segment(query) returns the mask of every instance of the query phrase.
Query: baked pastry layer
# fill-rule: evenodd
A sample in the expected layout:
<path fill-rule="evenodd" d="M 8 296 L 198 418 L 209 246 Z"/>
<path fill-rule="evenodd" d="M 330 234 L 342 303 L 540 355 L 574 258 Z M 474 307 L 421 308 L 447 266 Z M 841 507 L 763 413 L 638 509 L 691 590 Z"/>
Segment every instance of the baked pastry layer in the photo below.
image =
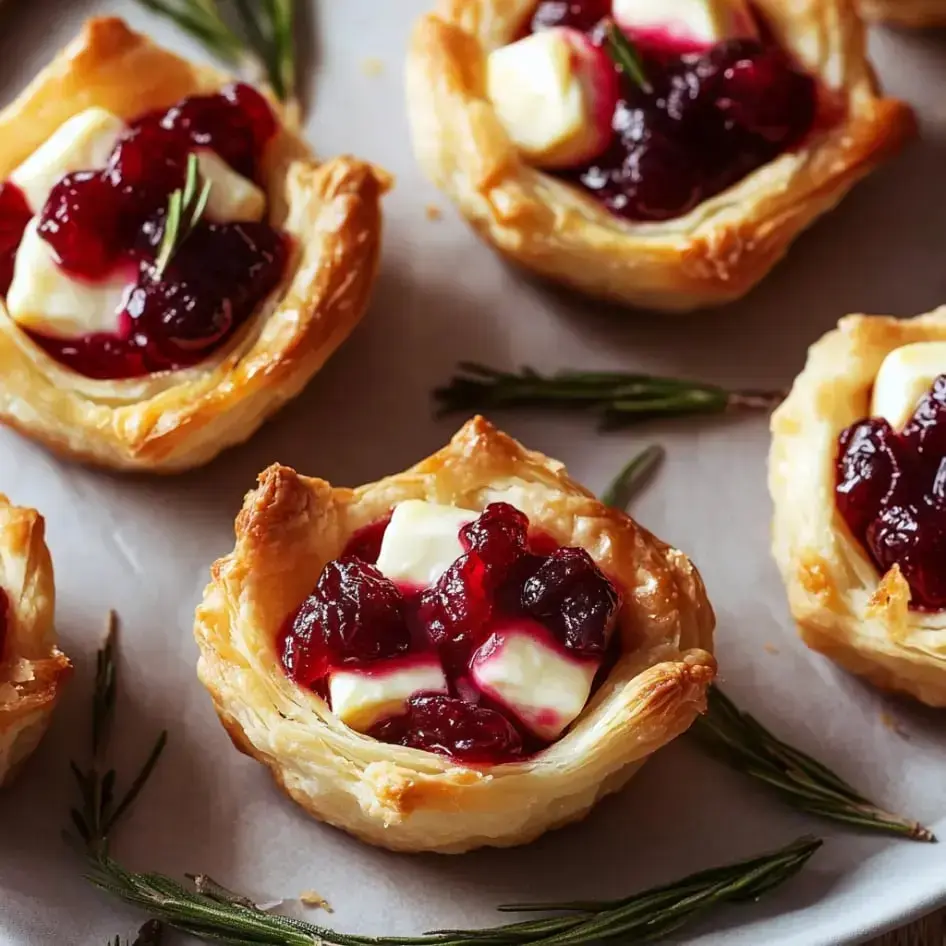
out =
<path fill-rule="evenodd" d="M 649 755 L 686 730 L 705 705 L 705 692 L 716 672 L 711 654 L 714 617 L 698 572 L 682 553 L 665 545 L 625 515 L 606 507 L 569 477 L 560 463 L 528 450 L 478 417 L 464 425 L 449 445 L 407 471 L 356 489 L 339 488 L 276 464 L 264 472 L 236 521 L 236 549 L 213 565 L 211 581 L 196 614 L 195 632 L 201 653 L 197 671 L 235 745 L 269 767 L 280 786 L 311 814 L 374 844 L 395 850 L 459 852 L 482 846 L 509 846 L 528 842 L 546 831 L 583 817 L 600 797 L 620 788 Z M 397 502 L 415 498 L 480 510 L 491 501 L 509 500 L 562 545 L 582 546 L 624 593 L 618 628 L 621 655 L 609 675 L 566 736 L 528 761 L 492 766 L 468 767 L 444 756 L 375 741 L 344 726 L 317 694 L 294 684 L 284 673 L 276 647 L 277 630 L 308 594 L 325 563 L 338 556 L 352 532 L 383 517 Z"/>
<path fill-rule="evenodd" d="M 879 21 L 910 27 L 930 27 L 946 25 L 946 2 L 942 0 L 858 0 L 860 9 L 863 15 L 870 20 Z"/>
<path fill-rule="evenodd" d="M 0 587 L 6 598 L 5 640 L 0 647 L 0 785 L 8 783 L 44 735 L 61 688 L 71 670 L 71 663 L 57 647 L 54 625 L 54 583 L 51 559 L 44 540 L 44 521 L 36 511 L 11 505 L 7 498 L 0 493 Z"/>
<path fill-rule="evenodd" d="M 263 175 L 271 224 L 289 233 L 296 246 L 285 278 L 267 305 L 239 331 L 229 345 L 196 367 L 123 381 L 92 381 L 62 367 L 17 328 L 0 302 L 0 420 L 70 457 L 116 468 L 172 472 L 202 464 L 227 447 L 244 441 L 280 406 L 297 395 L 358 322 L 367 305 L 378 262 L 381 225 L 380 198 L 389 181 L 385 174 L 364 162 L 345 156 L 318 165 L 289 120 L 285 117 L 264 158 Z M 4 178 L 70 117 L 92 106 L 102 107 L 127 120 L 168 106 L 186 96 L 217 91 L 231 78 L 209 67 L 194 65 L 159 47 L 115 18 L 90 19 L 81 33 L 0 116 L 0 180 Z"/>
<path fill-rule="evenodd" d="M 849 315 L 810 349 L 807 363 L 783 405 L 773 414 L 769 482 L 774 504 L 773 551 L 787 587 L 790 608 L 805 642 L 881 688 L 905 692 L 932 706 L 946 706 L 946 612 L 926 613 L 909 609 L 910 588 L 896 565 L 883 576 L 851 533 L 838 512 L 834 492 L 838 436 L 849 425 L 869 415 L 872 387 L 884 358 L 896 348 L 914 342 L 946 340 L 946 307 L 931 313 L 908 320 L 862 315 Z"/>
<path fill-rule="evenodd" d="M 420 19 L 414 31 L 407 65 L 407 95 L 415 152 L 427 175 L 452 198 L 474 229 L 504 255 L 531 270 L 593 296 L 665 311 L 682 311 L 724 303 L 743 296 L 784 256 L 796 235 L 835 205 L 852 186 L 916 132 L 910 107 L 880 95 L 866 55 L 864 29 L 851 0 L 761 0 L 756 4 L 771 24 L 779 41 L 836 99 L 839 121 L 811 134 L 804 143 L 683 216 L 657 224 L 622 221 L 581 191 L 524 163 L 485 96 L 485 56 L 516 38 L 536 0 L 440 0 L 435 12 Z"/>

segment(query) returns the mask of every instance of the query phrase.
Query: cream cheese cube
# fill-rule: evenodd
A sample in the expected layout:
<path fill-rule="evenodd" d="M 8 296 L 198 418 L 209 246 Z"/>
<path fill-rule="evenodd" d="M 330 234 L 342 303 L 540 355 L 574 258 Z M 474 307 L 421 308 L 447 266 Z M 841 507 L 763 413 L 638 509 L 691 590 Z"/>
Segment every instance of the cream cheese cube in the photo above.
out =
<path fill-rule="evenodd" d="M 117 331 L 118 315 L 134 285 L 134 277 L 116 276 L 103 281 L 89 282 L 69 274 L 60 267 L 53 249 L 38 233 L 38 217 L 34 217 L 27 226 L 16 255 L 13 279 L 6 300 L 7 311 L 18 325 L 46 335 L 58 337 L 76 337 L 92 333 Z"/>
<path fill-rule="evenodd" d="M 381 662 L 369 669 L 335 671 L 329 677 L 329 695 L 332 710 L 347 726 L 363 733 L 385 719 L 405 712 L 408 700 L 417 693 L 448 693 L 448 684 L 439 659 L 432 657 L 397 659 Z"/>
<path fill-rule="evenodd" d="M 466 552 L 459 539 L 459 530 L 468 523 L 478 518 L 478 513 L 448 505 L 435 504 L 421 500 L 406 500 L 396 506 L 384 535 L 377 563 L 378 569 L 389 579 L 422 588 L 433 585 L 453 562 Z"/>
<path fill-rule="evenodd" d="M 613 0 L 612 12 L 617 25 L 631 36 L 637 33 L 703 46 L 710 46 L 728 39 L 758 37 L 758 31 L 749 4 L 744 0 Z"/>
<path fill-rule="evenodd" d="M 199 173 L 202 179 L 211 183 L 206 212 L 206 219 L 218 223 L 241 222 L 256 222 L 264 217 L 266 206 L 266 195 L 255 183 L 236 172 L 214 152 L 206 149 L 201 149 L 196 152 Z"/>
<path fill-rule="evenodd" d="M 500 121 L 524 158 L 536 167 L 559 168 L 578 165 L 591 160 L 607 147 L 611 136 L 611 120 L 619 93 L 617 77 L 613 66 L 604 51 L 590 43 L 582 33 L 568 28 L 555 28 L 534 34 L 493 51 L 487 59 L 486 80 L 487 95 Z"/>
<path fill-rule="evenodd" d="M 45 143 L 11 173 L 10 180 L 23 192 L 32 211 L 37 214 L 41 211 L 51 190 L 64 175 L 78 171 L 104 168 L 113 149 L 125 126 L 123 121 L 112 113 L 102 108 L 92 107 L 74 116 L 61 125 Z"/>
<path fill-rule="evenodd" d="M 937 377 L 946 373 L 946 342 L 918 342 L 895 349 L 884 359 L 874 383 L 870 415 L 886 419 L 894 430 L 899 431 L 906 425 L 922 397 L 928 393 Z"/>
<path fill-rule="evenodd" d="M 478 649 L 472 660 L 471 673 L 474 681 L 482 692 L 510 710 L 537 736 L 550 741 L 559 737 L 566 727 L 578 717 L 587 702 L 599 662 L 572 656 L 555 642 L 544 628 L 532 622 L 524 621 L 498 630 Z"/>

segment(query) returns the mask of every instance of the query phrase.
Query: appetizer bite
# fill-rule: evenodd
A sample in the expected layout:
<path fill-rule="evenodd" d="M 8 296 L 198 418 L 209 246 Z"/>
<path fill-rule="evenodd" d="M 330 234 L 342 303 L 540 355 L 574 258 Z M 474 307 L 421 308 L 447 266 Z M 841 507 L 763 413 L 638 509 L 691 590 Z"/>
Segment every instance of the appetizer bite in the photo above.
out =
<path fill-rule="evenodd" d="M 0 493 L 0 786 L 9 783 L 45 733 L 62 686 L 72 670 L 69 660 L 57 647 L 54 623 L 54 580 L 50 556 L 44 540 L 44 521 L 36 511 L 11 505 L 7 498 Z"/>
<path fill-rule="evenodd" d="M 132 31 L 119 19 L 89 20 L 83 31 L 0 116 L 0 420 L 69 456 L 115 468 L 175 471 L 205 463 L 223 449 L 246 439 L 283 403 L 295 396 L 354 327 L 365 308 L 377 265 L 383 175 L 363 162 L 344 157 L 319 165 L 272 100 L 208 67 L 192 65 Z"/>
<path fill-rule="evenodd" d="M 848 0 L 572 0 L 441 0 L 436 12 L 421 19 L 415 30 L 408 63 L 408 104 L 417 156 L 432 180 L 449 194 L 472 225 L 503 254 L 528 268 L 587 293 L 633 305 L 674 312 L 723 303 L 744 295 L 785 253 L 797 234 L 838 202 L 854 184 L 914 132 L 914 118 L 906 104 L 880 97 L 866 56 L 863 26 Z"/>
<path fill-rule="evenodd" d="M 686 730 L 705 706 L 705 694 L 717 668 L 711 652 L 714 620 L 700 577 L 688 559 L 569 479 L 560 463 L 532 452 L 477 417 L 465 425 L 447 447 L 405 472 L 351 491 L 276 465 L 264 472 L 236 521 L 236 549 L 216 563 L 194 626 L 201 654 L 197 670 L 236 746 L 268 766 L 284 790 L 310 813 L 371 843 L 397 850 L 459 852 L 486 845 L 515 846 L 585 815 L 600 797 L 620 788 L 648 756 Z"/>
<path fill-rule="evenodd" d="M 946 308 L 909 320 L 857 315 L 848 317 L 810 349 L 808 361 L 784 404 L 773 415 L 769 477 L 774 504 L 774 553 L 786 584 L 791 608 L 805 642 L 884 689 L 903 691 L 932 706 L 946 706 Z"/>

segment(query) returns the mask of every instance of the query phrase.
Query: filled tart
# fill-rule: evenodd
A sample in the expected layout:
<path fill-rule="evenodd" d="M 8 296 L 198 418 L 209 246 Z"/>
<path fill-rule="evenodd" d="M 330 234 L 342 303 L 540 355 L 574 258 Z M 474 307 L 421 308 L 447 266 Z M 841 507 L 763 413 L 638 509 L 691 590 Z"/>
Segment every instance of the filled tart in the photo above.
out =
<path fill-rule="evenodd" d="M 310 813 L 371 843 L 397 850 L 458 852 L 481 846 L 518 845 L 585 815 L 599 798 L 620 788 L 649 755 L 686 730 L 705 705 L 705 693 L 716 672 L 711 643 L 714 618 L 699 575 L 688 559 L 569 479 L 560 463 L 534 453 L 478 418 L 464 425 L 448 446 L 407 471 L 356 489 L 336 488 L 278 465 L 264 472 L 237 519 L 235 551 L 217 562 L 196 619 L 200 675 L 235 745 L 268 766 L 283 789 Z"/>
<path fill-rule="evenodd" d="M 871 20 L 880 21 L 910 27 L 933 27 L 946 25 L 946 2 L 942 0 L 858 0 L 859 6 L 864 16 Z"/>
<path fill-rule="evenodd" d="M 44 521 L 36 511 L 11 505 L 5 496 L 0 493 L 0 785 L 8 783 L 45 733 L 62 686 L 71 671 L 71 663 L 57 647 L 54 623 L 54 583 L 51 559 L 44 540 Z"/>
<path fill-rule="evenodd" d="M 89 20 L 82 32 L 0 116 L 0 420 L 68 455 L 115 468 L 174 471 L 204 463 L 221 450 L 250 436 L 271 413 L 300 391 L 352 329 L 365 309 L 377 265 L 384 175 L 363 162 L 344 157 L 319 165 L 274 101 L 212 69 L 188 63 L 132 31 L 120 19 Z"/>
<path fill-rule="evenodd" d="M 786 583 L 791 610 L 806 643 L 883 688 L 905 692 L 932 706 L 946 706 L 946 308 L 910 320 L 850 315 L 811 348 L 807 364 L 774 417 L 769 481 L 774 503 L 774 553 Z"/>
<path fill-rule="evenodd" d="M 449 194 L 472 225 L 503 254 L 530 269 L 595 296 L 671 312 L 718 304 L 743 296 L 783 256 L 798 233 L 831 208 L 863 176 L 914 132 L 914 119 L 907 105 L 880 96 L 866 55 L 863 25 L 847 0 L 442 0 L 435 11 L 416 25 L 408 61 L 408 101 L 416 154 L 432 180 Z"/>

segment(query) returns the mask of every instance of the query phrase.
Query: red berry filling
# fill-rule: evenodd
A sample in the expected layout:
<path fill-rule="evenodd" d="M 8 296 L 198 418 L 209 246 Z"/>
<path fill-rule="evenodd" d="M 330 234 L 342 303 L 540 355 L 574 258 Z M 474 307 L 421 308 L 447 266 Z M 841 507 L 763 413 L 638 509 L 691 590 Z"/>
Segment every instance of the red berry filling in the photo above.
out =
<path fill-rule="evenodd" d="M 730 40 L 696 51 L 669 37 L 657 37 L 658 42 L 645 42 L 646 38 L 636 38 L 650 89 L 643 89 L 621 71 L 621 96 L 613 113 L 611 143 L 593 162 L 560 173 L 563 178 L 587 190 L 616 215 L 632 220 L 657 221 L 681 216 L 799 144 L 813 127 L 818 109 L 818 87 L 813 77 L 801 71 L 771 38 Z M 543 0 L 534 11 L 527 33 L 564 25 L 587 34 L 592 43 L 603 46 L 611 4 L 598 0 Z"/>
<path fill-rule="evenodd" d="M 105 169 L 91 169 L 64 176 L 52 190 L 40 215 L 38 231 L 54 250 L 61 268 L 77 279 L 93 282 L 127 272 L 134 287 L 118 317 L 117 332 L 62 339 L 28 330 L 30 337 L 54 358 L 84 376 L 101 379 L 120 379 L 187 367 L 205 359 L 247 321 L 282 279 L 290 252 L 286 237 L 266 223 L 201 223 L 179 249 L 164 274 L 157 278 L 153 264 L 163 235 L 169 194 L 184 184 L 188 155 L 196 149 L 211 149 L 239 173 L 258 182 L 264 149 L 278 128 L 266 100 L 247 85 L 234 85 L 215 95 L 189 97 L 165 112 L 144 115 L 130 124 L 115 147 Z M 31 215 L 20 191 L 8 183 L 0 186 L 0 292 L 8 293 L 16 251 Z"/>
<path fill-rule="evenodd" d="M 946 608 L 946 485 L 946 374 L 937 378 L 930 392 L 922 400 L 902 432 L 896 433 L 884 419 L 872 418 L 862 420 L 843 431 L 838 442 L 835 492 L 837 508 L 854 537 L 863 545 L 881 572 L 886 572 L 897 563 L 912 591 L 911 608 L 937 610 Z"/>
<path fill-rule="evenodd" d="M 377 558 L 389 517 L 353 534 L 340 559 L 327 564 L 312 594 L 288 620 L 280 635 L 280 651 L 286 672 L 294 681 L 326 694 L 328 675 L 337 667 L 369 669 L 374 661 L 404 655 L 439 654 L 450 686 L 450 696 L 414 694 L 405 713 L 375 726 L 370 734 L 379 740 L 445 753 L 468 762 L 503 762 L 546 747 L 511 714 L 485 697 L 469 679 L 474 652 L 502 622 L 536 620 L 548 630 L 559 647 L 580 657 L 604 658 L 610 642 L 620 602 L 618 591 L 582 548 L 549 548 L 549 537 L 537 532 L 534 546 L 527 517 L 509 504 L 493 503 L 474 521 L 462 527 L 457 538 L 468 551 L 451 564 L 433 586 L 419 590 L 395 585 L 366 560 Z"/>

